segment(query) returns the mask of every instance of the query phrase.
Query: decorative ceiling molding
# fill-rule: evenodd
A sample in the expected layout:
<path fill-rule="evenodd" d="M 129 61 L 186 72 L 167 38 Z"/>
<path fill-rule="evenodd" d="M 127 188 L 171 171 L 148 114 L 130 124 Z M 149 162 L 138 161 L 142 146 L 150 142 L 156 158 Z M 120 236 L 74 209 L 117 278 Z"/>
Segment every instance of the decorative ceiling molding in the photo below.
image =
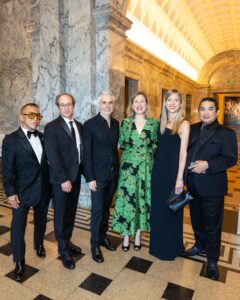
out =
<path fill-rule="evenodd" d="M 239 0 L 128 0 L 127 15 L 133 23 L 140 22 L 150 32 L 181 58 L 192 68 L 193 68 L 198 74 L 206 62 L 219 53 L 231 50 L 236 50 L 240 49 L 240 9 Z M 144 36 L 142 43 L 144 48 Z"/>

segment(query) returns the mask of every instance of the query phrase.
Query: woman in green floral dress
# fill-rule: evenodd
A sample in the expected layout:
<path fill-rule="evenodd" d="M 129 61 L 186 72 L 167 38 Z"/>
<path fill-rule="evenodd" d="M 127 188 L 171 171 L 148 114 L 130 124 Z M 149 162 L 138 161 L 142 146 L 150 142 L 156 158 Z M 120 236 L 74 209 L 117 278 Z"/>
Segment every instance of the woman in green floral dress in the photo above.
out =
<path fill-rule="evenodd" d="M 153 152 L 156 146 L 157 139 L 158 123 L 156 119 L 150 117 L 150 111 L 147 98 L 144 93 L 138 92 L 132 99 L 128 111 L 129 118 L 123 120 L 120 130 L 119 144 L 123 152 L 120 169 L 120 173 L 115 209 L 113 215 L 113 219 L 112 223 L 113 229 L 120 233 L 124 236 L 124 240 L 122 246 L 123 251 L 129 251 L 129 236 L 135 236 L 134 250 L 140 250 L 141 246 L 141 231 L 149 231 L 150 208 L 151 198 L 151 175 L 153 163 Z"/>

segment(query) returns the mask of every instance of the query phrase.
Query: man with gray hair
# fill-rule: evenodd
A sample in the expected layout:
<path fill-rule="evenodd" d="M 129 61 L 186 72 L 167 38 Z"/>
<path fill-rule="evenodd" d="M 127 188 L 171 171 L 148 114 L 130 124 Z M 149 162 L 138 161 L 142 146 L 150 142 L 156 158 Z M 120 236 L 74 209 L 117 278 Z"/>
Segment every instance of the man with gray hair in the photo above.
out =
<path fill-rule="evenodd" d="M 84 172 L 86 180 L 89 184 L 91 192 L 92 207 L 91 210 L 91 245 L 92 259 L 101 264 L 104 260 L 100 247 L 101 245 L 112 251 L 116 251 L 116 246 L 112 245 L 106 235 L 108 228 L 109 211 L 112 201 L 113 196 L 117 187 L 119 167 L 118 149 L 119 123 L 116 119 L 112 118 L 111 115 L 114 109 L 114 97 L 112 93 L 107 91 L 108 92 L 102 92 L 99 98 L 99 108 L 100 112 L 94 117 L 85 122 L 83 130 L 83 152 Z"/>

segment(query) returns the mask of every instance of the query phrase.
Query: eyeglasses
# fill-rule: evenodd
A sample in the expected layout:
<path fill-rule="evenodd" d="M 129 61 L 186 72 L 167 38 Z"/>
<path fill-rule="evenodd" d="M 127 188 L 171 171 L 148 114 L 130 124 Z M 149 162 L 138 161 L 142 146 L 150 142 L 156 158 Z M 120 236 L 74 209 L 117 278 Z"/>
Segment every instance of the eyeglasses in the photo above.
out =
<path fill-rule="evenodd" d="M 43 115 L 39 113 L 29 112 L 31 113 L 26 114 L 22 113 L 22 115 L 26 115 L 28 118 L 32 120 L 33 120 L 36 116 L 37 120 L 41 120 L 43 117 Z"/>
<path fill-rule="evenodd" d="M 63 104 L 58 104 L 58 106 L 62 108 L 71 107 L 73 106 L 73 103 L 69 103 L 65 104 L 61 103 Z"/>

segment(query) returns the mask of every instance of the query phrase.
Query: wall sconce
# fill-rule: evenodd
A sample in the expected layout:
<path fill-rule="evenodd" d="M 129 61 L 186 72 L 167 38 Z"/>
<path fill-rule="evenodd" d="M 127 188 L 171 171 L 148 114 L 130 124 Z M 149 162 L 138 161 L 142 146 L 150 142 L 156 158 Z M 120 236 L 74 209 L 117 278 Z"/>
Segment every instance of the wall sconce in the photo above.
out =
<path fill-rule="evenodd" d="M 28 23 L 24 25 L 24 30 L 25 28 L 26 33 L 30 34 L 35 31 L 35 24 L 33 23 Z"/>

